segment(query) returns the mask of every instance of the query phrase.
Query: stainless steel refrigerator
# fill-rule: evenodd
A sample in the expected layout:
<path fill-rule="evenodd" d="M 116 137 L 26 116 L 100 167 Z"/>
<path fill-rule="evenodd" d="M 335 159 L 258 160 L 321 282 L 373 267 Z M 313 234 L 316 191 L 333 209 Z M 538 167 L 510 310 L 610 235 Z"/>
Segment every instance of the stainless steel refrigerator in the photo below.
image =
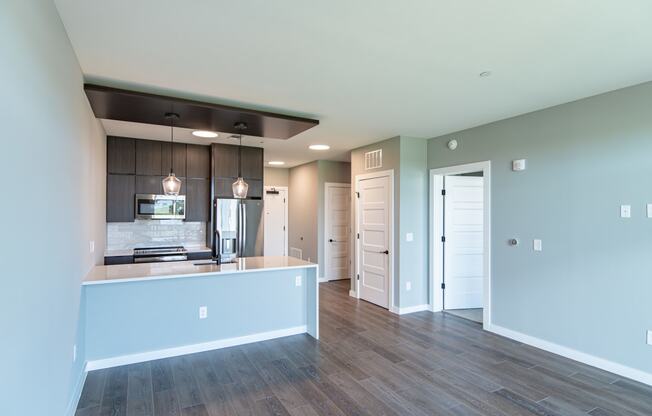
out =
<path fill-rule="evenodd" d="M 263 256 L 263 238 L 264 234 L 263 223 L 263 200 L 256 200 L 225 198 L 216 198 L 214 202 L 214 216 L 215 222 L 213 250 L 214 255 L 223 263 L 232 262 L 239 257 Z"/>

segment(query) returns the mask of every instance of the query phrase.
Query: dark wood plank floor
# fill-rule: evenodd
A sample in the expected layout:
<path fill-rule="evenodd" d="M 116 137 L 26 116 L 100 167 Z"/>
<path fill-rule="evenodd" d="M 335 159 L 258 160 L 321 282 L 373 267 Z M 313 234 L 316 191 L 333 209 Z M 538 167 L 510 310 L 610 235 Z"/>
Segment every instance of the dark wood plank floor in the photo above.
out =
<path fill-rule="evenodd" d="M 302 335 L 179 357 L 91 372 L 87 378 L 76 416 L 123 415 L 135 416 L 302 415 L 557 415 L 563 416 L 584 415 L 600 416 L 652 415 L 652 388 L 576 362 L 483 331 L 479 324 L 446 314 L 422 312 L 399 317 L 373 305 L 349 297 L 347 281 L 320 284 L 321 342 Z"/>

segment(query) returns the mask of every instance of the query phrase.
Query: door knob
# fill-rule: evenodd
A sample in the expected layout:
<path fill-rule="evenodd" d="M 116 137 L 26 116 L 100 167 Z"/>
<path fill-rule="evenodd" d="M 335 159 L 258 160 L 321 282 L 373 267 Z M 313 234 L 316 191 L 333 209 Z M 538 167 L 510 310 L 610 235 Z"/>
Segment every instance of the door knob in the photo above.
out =
<path fill-rule="evenodd" d="M 379 252 L 379 253 L 388 255 L 389 254 L 389 250 L 387 250 L 383 251 Z"/>
<path fill-rule="evenodd" d="M 330 241 L 331 243 L 336 241 L 332 239 L 329 239 L 329 243 Z"/>

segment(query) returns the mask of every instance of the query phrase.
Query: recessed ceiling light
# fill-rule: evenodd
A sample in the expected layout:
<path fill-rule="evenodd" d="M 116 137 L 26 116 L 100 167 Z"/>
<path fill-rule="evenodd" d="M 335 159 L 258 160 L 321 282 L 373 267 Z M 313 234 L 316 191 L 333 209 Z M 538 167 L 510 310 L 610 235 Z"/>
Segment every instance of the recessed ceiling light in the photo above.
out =
<path fill-rule="evenodd" d="M 196 130 L 198 131 L 193 131 L 192 134 L 193 135 L 197 137 L 208 138 L 213 138 L 218 137 L 218 133 L 212 132 L 213 131 Z"/>
<path fill-rule="evenodd" d="M 283 165 L 286 163 L 283 161 L 269 161 L 268 164 L 271 165 Z"/>
<path fill-rule="evenodd" d="M 329 150 L 330 148 L 330 146 L 329 145 L 319 144 L 314 144 L 309 146 L 309 149 L 314 150 Z"/>
<path fill-rule="evenodd" d="M 492 75 L 492 72 L 490 71 L 484 71 L 479 74 L 480 77 L 488 77 Z"/>

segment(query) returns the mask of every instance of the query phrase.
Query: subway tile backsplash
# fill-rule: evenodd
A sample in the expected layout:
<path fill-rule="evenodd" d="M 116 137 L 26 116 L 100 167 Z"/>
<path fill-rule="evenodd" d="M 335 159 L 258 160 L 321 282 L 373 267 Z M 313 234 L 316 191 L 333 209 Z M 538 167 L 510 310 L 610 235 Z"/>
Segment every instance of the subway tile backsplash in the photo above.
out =
<path fill-rule="evenodd" d="M 107 251 L 116 250 L 124 250 L 139 247 L 179 245 L 189 247 L 206 245 L 206 223 L 202 222 L 189 222 L 177 220 L 136 220 L 135 222 L 123 223 L 107 223 Z"/>

